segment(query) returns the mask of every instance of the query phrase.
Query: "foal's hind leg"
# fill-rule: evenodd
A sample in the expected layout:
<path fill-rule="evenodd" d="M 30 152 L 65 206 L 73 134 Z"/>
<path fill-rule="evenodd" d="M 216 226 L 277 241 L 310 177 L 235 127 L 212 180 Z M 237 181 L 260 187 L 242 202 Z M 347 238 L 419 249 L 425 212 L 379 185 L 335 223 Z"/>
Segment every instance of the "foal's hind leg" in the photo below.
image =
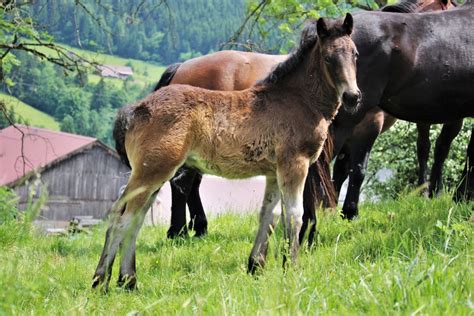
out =
<path fill-rule="evenodd" d="M 102 254 L 94 275 L 93 288 L 102 285 L 106 291 L 110 278 L 113 263 L 119 247 L 122 249 L 122 260 L 120 270 L 120 275 L 119 284 L 125 284 L 129 288 L 133 288 L 136 282 L 135 271 L 135 257 L 134 253 L 136 240 L 139 230 L 142 225 L 149 206 L 158 190 L 171 176 L 174 172 L 170 171 L 164 173 L 149 169 L 144 172 L 134 172 L 133 170 L 125 191 L 115 207 L 111 223 L 106 234 L 106 238 Z"/>
<path fill-rule="evenodd" d="M 248 272 L 254 274 L 258 268 L 264 268 L 268 247 L 268 239 L 272 232 L 276 222 L 274 214 L 274 209 L 280 198 L 280 193 L 278 188 L 277 179 L 267 177 L 266 181 L 265 194 L 260 212 L 259 223 L 259 227 L 253 247 L 249 258 L 248 267 Z"/>
<path fill-rule="evenodd" d="M 121 247 L 121 261 L 118 281 L 118 285 L 130 289 L 134 289 L 136 286 L 136 266 L 135 262 L 136 252 L 136 240 L 139 230 L 143 223 L 146 213 L 155 199 L 158 192 L 158 190 L 152 193 L 143 207 L 138 206 L 139 211 L 135 214 L 130 215 L 133 219 L 132 226 L 122 242 Z M 129 203 L 131 211 L 133 209 L 133 205 Z"/>
<path fill-rule="evenodd" d="M 429 196 L 432 197 L 442 189 L 442 175 L 444 163 L 449 153 L 450 148 L 451 144 L 454 139 L 459 133 L 462 127 L 463 120 L 459 120 L 451 123 L 444 124 L 441 133 L 438 137 L 436 142 L 434 154 L 434 160 L 433 165 L 431 170 L 429 190 Z"/>
<path fill-rule="evenodd" d="M 149 189 L 137 185 L 132 181 L 130 179 L 126 189 L 118 201 L 114 205 L 110 221 L 111 223 L 106 233 L 106 237 L 103 251 L 94 275 L 93 283 L 92 287 L 94 288 L 103 285 L 105 290 L 107 290 L 116 254 L 120 245 L 123 241 L 125 234 L 129 234 L 131 232 L 128 226 L 135 225 L 140 218 L 139 217 L 132 216 L 130 209 L 142 208 L 150 197 Z"/>

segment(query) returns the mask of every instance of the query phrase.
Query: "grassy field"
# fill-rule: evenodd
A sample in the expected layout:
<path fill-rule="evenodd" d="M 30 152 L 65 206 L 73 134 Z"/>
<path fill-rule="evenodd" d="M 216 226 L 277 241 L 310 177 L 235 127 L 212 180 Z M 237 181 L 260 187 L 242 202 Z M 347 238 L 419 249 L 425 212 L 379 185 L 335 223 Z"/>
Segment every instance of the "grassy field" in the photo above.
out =
<path fill-rule="evenodd" d="M 13 106 L 15 113 L 23 119 L 27 121 L 30 126 L 40 127 L 60 131 L 60 125 L 54 118 L 47 114 L 38 110 L 27 104 L 26 104 L 14 97 L 0 93 L 0 100 L 4 102 L 9 109 L 12 105 Z"/>
<path fill-rule="evenodd" d="M 350 223 L 344 221 L 334 212 L 319 213 L 319 233 L 317 245 L 310 251 L 301 251 L 298 265 L 284 272 L 281 267 L 279 230 L 272 238 L 268 266 L 258 278 L 246 274 L 246 264 L 257 226 L 257 216 L 226 215 L 210 221 L 210 234 L 204 238 L 170 241 L 165 238 L 166 227 L 145 227 L 140 234 L 137 247 L 138 292 L 127 292 L 115 286 L 117 266 L 114 271 L 111 288 L 108 294 L 100 294 L 90 289 L 92 275 L 98 260 L 104 238 L 105 226 L 97 228 L 89 234 L 84 233 L 62 237 L 47 237 L 36 235 L 27 223 L 7 222 L 0 226 L 0 314 L 106 314 L 133 315 L 137 313 L 164 315 L 241 315 L 272 314 L 295 315 L 301 314 L 356 315 L 360 314 L 381 315 L 385 314 L 422 315 L 472 315 L 474 311 L 473 212 L 474 203 L 455 205 L 448 196 L 433 200 L 410 196 L 402 196 L 398 200 L 363 205 L 360 219 Z"/>
<path fill-rule="evenodd" d="M 156 83 L 160 78 L 166 67 L 160 65 L 149 63 L 139 60 L 123 58 L 116 56 L 84 50 L 61 44 L 62 46 L 87 59 L 101 64 L 120 66 L 131 66 L 135 75 L 133 75 L 134 82 L 143 86 Z M 97 83 L 102 78 L 98 75 L 94 74 L 89 74 L 89 81 L 92 83 Z M 116 83 L 117 85 L 121 85 L 122 79 L 106 78 L 107 81 Z M 47 48 L 43 48 L 40 50 L 49 55 L 54 55 L 55 52 Z"/>

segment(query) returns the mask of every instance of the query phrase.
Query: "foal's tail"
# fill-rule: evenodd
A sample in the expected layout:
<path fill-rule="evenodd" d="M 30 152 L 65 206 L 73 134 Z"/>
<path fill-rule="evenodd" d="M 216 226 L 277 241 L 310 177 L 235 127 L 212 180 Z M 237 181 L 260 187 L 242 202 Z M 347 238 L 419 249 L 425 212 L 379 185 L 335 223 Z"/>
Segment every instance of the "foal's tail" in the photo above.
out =
<path fill-rule="evenodd" d="M 323 208 L 335 208 L 337 205 L 336 191 L 331 178 L 330 165 L 333 157 L 333 142 L 330 132 L 324 144 L 323 150 L 317 161 L 315 163 L 315 168 L 308 173 L 308 178 L 307 180 L 310 186 L 311 191 L 311 195 L 313 195 L 316 203 L 322 203 Z"/>
<path fill-rule="evenodd" d="M 182 63 L 176 63 L 167 67 L 153 91 L 156 91 L 162 87 L 167 86 L 169 85 L 172 80 L 178 69 Z"/>
<path fill-rule="evenodd" d="M 126 153 L 125 144 L 125 137 L 128 127 L 130 119 L 132 115 L 129 106 L 125 106 L 118 111 L 113 131 L 113 135 L 115 142 L 115 148 L 121 159 L 129 168 L 131 168 L 129 160 Z M 171 65 L 165 70 L 156 86 L 153 91 L 155 91 L 165 86 L 169 85 L 174 76 L 178 69 L 181 63 L 176 63 Z"/>
<path fill-rule="evenodd" d="M 118 111 L 114 126 L 113 133 L 113 137 L 115 141 L 115 146 L 116 150 L 119 155 L 122 162 L 126 164 L 130 169 L 131 167 L 128 157 L 126 153 L 125 144 L 125 136 L 128 128 L 128 124 L 130 116 L 131 115 L 128 104 Z"/>

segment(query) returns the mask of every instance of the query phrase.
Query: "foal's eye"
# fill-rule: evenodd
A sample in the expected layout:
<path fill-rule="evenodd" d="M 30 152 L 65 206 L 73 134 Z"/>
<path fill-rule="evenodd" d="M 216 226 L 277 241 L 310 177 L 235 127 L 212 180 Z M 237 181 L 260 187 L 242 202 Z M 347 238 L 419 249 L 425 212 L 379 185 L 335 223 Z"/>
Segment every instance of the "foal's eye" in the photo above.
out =
<path fill-rule="evenodd" d="M 331 64 L 331 58 L 329 56 L 325 56 L 327 57 L 324 57 L 324 62 L 327 64 Z"/>
<path fill-rule="evenodd" d="M 359 53 L 357 52 L 353 52 L 353 56 L 355 60 L 357 60 L 359 55 Z"/>

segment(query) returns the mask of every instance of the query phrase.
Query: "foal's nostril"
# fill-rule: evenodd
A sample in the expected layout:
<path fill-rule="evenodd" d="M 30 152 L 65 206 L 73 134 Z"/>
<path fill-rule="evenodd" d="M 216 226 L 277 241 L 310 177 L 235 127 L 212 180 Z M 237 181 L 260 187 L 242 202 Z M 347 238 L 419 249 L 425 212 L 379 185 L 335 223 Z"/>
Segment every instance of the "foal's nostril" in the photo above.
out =
<path fill-rule="evenodd" d="M 353 107 L 357 106 L 361 98 L 361 93 L 358 91 L 357 93 L 345 92 L 343 94 L 343 103 L 347 106 Z"/>

